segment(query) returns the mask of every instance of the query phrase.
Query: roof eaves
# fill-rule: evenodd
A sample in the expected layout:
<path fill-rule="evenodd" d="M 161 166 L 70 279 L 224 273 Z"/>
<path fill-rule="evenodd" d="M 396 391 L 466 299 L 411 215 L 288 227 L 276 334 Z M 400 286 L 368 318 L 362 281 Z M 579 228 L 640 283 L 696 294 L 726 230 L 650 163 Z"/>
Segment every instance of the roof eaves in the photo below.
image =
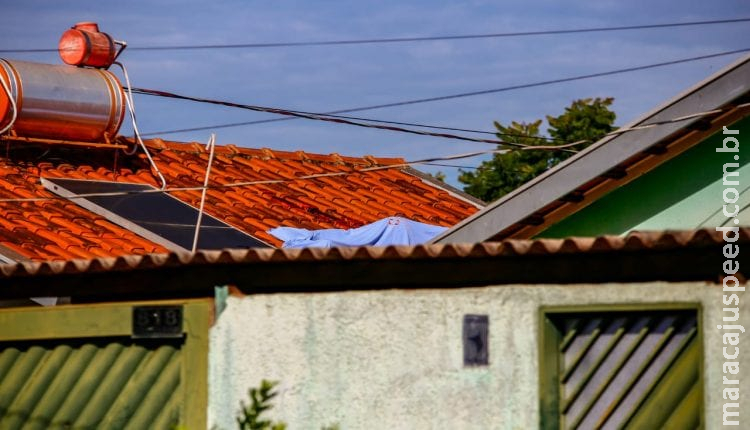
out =
<path fill-rule="evenodd" d="M 605 174 L 609 170 L 703 119 L 697 117 L 686 121 L 666 124 L 662 126 L 642 129 L 604 138 L 552 169 L 539 176 L 469 217 L 434 239 L 431 243 L 457 243 L 478 242 L 497 239 L 499 234 L 514 225 L 520 223 L 554 201 L 563 197 L 585 183 Z M 653 122 L 664 121 L 696 113 L 722 108 L 750 92 L 750 56 L 746 56 L 711 76 L 622 128 L 628 128 Z M 593 199 L 584 203 L 589 204 Z"/>
<path fill-rule="evenodd" d="M 0 264 L 0 299 L 13 299 L 31 296 L 71 296 L 83 301 L 103 301 L 165 297 L 207 297 L 213 295 L 213 285 L 232 284 L 245 294 L 295 292 L 299 293 L 404 288 L 459 288 L 475 286 L 526 284 L 596 284 L 616 282 L 683 282 L 690 281 L 721 282 L 723 234 L 712 229 L 672 232 L 634 232 L 625 237 L 615 236 L 584 238 L 521 240 L 511 239 L 496 243 L 432 245 L 377 248 L 370 247 L 318 249 L 262 249 L 203 251 L 194 254 L 184 253 L 156 254 L 58 262 Z M 750 228 L 739 228 L 736 243 L 743 245 L 750 242 Z M 742 268 L 748 258 L 739 258 Z"/>

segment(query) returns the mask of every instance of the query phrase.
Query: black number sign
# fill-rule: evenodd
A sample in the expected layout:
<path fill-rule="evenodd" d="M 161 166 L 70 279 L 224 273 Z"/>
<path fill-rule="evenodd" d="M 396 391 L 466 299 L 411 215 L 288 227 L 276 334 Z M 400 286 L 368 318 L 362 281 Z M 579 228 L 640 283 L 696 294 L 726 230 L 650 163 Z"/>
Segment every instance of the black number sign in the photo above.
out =
<path fill-rule="evenodd" d="M 463 328 L 464 366 L 484 366 L 489 364 L 489 319 L 487 315 L 464 315 Z"/>
<path fill-rule="evenodd" d="M 133 308 L 132 323 L 132 336 L 135 338 L 173 338 L 182 336 L 182 327 L 183 311 L 182 306 L 137 306 Z"/>

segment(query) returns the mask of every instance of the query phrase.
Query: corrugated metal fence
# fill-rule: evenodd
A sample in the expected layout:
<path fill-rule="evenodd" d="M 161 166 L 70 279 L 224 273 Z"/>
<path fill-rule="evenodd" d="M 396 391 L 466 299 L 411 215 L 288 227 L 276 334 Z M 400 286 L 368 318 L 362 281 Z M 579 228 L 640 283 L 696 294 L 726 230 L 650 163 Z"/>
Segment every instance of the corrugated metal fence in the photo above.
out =
<path fill-rule="evenodd" d="M 119 429 L 171 428 L 178 423 L 181 398 L 179 394 L 181 356 L 180 345 L 136 344 L 128 340 L 109 342 L 93 339 L 86 341 L 27 342 L 0 345 L 0 429 L 92 429 L 96 428 Z"/>
<path fill-rule="evenodd" d="M 115 303 L 111 304 L 75 305 L 46 308 L 0 309 L 0 429 L 171 429 L 179 428 L 200 429 L 206 427 L 208 331 L 212 302 L 203 300 L 192 301 Z M 169 337 L 159 334 L 148 339 L 135 334 L 135 311 L 139 309 L 153 309 L 166 304 L 169 309 L 179 309 L 183 316 L 181 327 Z"/>
<path fill-rule="evenodd" d="M 640 312 L 582 313 L 549 317 L 557 332 L 557 357 L 552 358 L 547 350 L 547 358 L 556 360 L 557 401 L 559 429 L 619 429 L 623 428 L 650 429 L 672 428 L 687 429 L 700 427 L 702 411 L 702 387 L 700 373 L 701 354 L 696 311 L 654 311 Z"/>

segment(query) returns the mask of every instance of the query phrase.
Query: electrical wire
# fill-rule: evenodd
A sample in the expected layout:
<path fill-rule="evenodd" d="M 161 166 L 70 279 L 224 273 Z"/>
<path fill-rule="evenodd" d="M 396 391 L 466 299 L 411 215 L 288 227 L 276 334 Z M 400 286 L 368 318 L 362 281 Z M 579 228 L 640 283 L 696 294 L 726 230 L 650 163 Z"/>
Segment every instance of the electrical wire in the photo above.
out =
<path fill-rule="evenodd" d="M 439 133 L 393 126 L 350 120 L 340 117 L 323 114 L 311 113 L 262 106 L 243 104 L 225 101 L 182 95 L 174 93 L 156 90 L 140 88 L 132 88 L 133 93 L 177 99 L 244 109 L 253 111 L 269 113 L 307 119 L 348 125 L 369 128 L 426 136 L 497 145 L 504 145 L 523 149 L 527 147 L 543 150 L 566 150 L 570 152 L 569 148 L 584 142 L 578 142 L 562 145 L 529 145 L 492 139 L 485 139 L 445 133 Z"/>
<path fill-rule="evenodd" d="M 422 163 L 425 165 L 444 167 L 454 168 L 465 169 L 470 169 L 475 170 L 480 168 L 477 166 L 469 166 L 459 165 L 440 163 Z"/>
<path fill-rule="evenodd" d="M 745 103 L 737 105 L 728 108 L 718 109 L 690 114 L 666 120 L 661 120 L 630 127 L 625 127 L 609 132 L 602 136 L 603 137 L 617 136 L 628 132 L 653 128 L 658 126 L 682 122 L 690 119 L 708 116 L 718 114 L 730 109 L 742 109 L 750 107 L 750 103 Z"/>
<path fill-rule="evenodd" d="M 135 109 L 135 105 L 133 97 L 132 89 L 129 80 L 129 76 L 126 75 L 126 85 L 122 87 L 125 89 L 126 104 L 131 120 L 132 124 L 134 124 L 133 129 L 133 137 L 135 142 L 140 142 L 139 138 L 142 136 L 138 130 Z M 128 156 L 134 155 L 137 151 L 139 145 L 133 145 L 133 150 L 123 149 L 123 153 Z M 122 69 L 122 65 L 118 63 L 120 66 Z M 125 72 L 124 68 L 122 72 Z"/>
<path fill-rule="evenodd" d="M 0 203 L 19 202 L 31 202 L 53 200 L 69 200 L 93 197 L 119 196 L 142 193 L 166 193 L 182 191 L 204 191 L 212 189 L 274 184 L 327 177 L 339 176 L 420 165 L 442 165 L 437 162 L 469 158 L 489 154 L 500 154 L 515 150 L 558 150 L 565 149 L 588 142 L 587 139 L 561 145 L 526 145 L 500 141 L 488 141 L 495 144 L 512 146 L 514 149 L 499 149 L 473 152 L 441 157 L 434 157 L 406 162 L 345 171 L 300 176 L 294 178 L 239 182 L 209 187 L 206 182 L 203 187 L 166 188 L 166 182 L 149 153 L 137 130 L 137 124 L 133 123 L 140 144 L 144 146 L 147 156 L 162 180 L 162 189 L 101 193 L 91 193 L 68 197 L 61 196 L 30 198 L 12 198 L 0 199 Z M 416 130 L 406 130 L 374 124 L 356 123 L 339 118 L 328 118 L 321 114 L 305 114 L 274 108 L 267 108 L 221 101 L 208 100 L 152 90 L 136 89 L 131 88 L 126 68 L 120 63 L 114 63 L 122 68 L 128 91 L 126 98 L 132 118 L 135 122 L 135 114 L 132 102 L 132 93 L 137 91 L 151 95 L 158 95 L 244 108 L 304 118 L 368 127 L 443 137 L 442 134 L 425 132 Z M 656 127 L 720 113 L 730 109 L 742 109 L 750 107 L 750 103 L 745 103 L 736 106 L 689 114 L 669 119 L 618 129 L 604 135 L 604 137 L 618 135 L 633 131 Z M 474 167 L 442 164 L 447 167 L 470 168 Z M 451 136 L 467 140 L 470 138 Z M 5 82 L 0 80 L 5 88 Z"/>
<path fill-rule="evenodd" d="M 477 34 L 449 35 L 381 38 L 341 40 L 255 43 L 227 44 L 181 45 L 171 45 L 131 47 L 128 51 L 169 51 L 233 49 L 270 48 L 356 45 L 371 44 L 384 44 L 463 40 L 522 37 L 589 33 L 682 27 L 740 23 L 750 21 L 750 17 L 745 18 L 738 18 L 698 21 L 632 25 L 624 26 L 597 27 L 566 29 L 544 30 Z M 33 53 L 58 52 L 58 49 L 40 48 L 42 49 L 0 49 L 0 53 Z"/>
<path fill-rule="evenodd" d="M 188 187 L 178 187 L 148 190 L 142 190 L 79 194 L 74 196 L 66 197 L 60 196 L 25 198 L 6 198 L 0 199 L 0 203 L 19 203 L 55 200 L 70 200 L 103 197 L 122 196 L 135 194 L 168 193 L 186 191 L 201 191 L 213 189 L 220 189 L 277 184 L 330 177 L 344 176 L 384 170 L 405 168 L 415 165 L 443 165 L 447 167 L 470 168 L 474 167 L 437 163 L 475 157 L 483 155 L 501 154 L 516 150 L 538 150 L 549 149 L 554 150 L 579 145 L 587 141 L 582 140 L 563 145 L 551 146 L 540 146 L 530 145 L 505 149 L 484 150 L 445 156 L 425 158 L 393 164 L 375 166 L 364 168 L 355 168 L 342 171 L 305 175 L 292 178 L 273 179 L 217 184 L 209 187 L 205 181 L 204 186 Z M 731 109 L 742 109 L 750 107 L 750 103 L 744 103 L 730 108 L 699 112 L 674 118 L 631 127 L 622 128 L 606 134 L 605 137 L 681 122 L 690 119 L 719 113 Z"/>
<path fill-rule="evenodd" d="M 136 119 L 134 101 L 132 95 L 133 93 L 126 67 L 119 62 L 112 63 L 118 65 L 121 69 L 126 82 L 126 87 L 127 93 L 125 97 L 126 104 L 130 114 L 135 137 L 138 143 L 143 150 L 150 164 L 156 173 L 162 183 L 162 190 L 168 186 L 165 178 L 159 169 L 157 165 L 151 156 L 147 147 L 141 138 Z M 128 155 L 131 155 L 135 153 L 135 148 L 130 152 L 124 152 Z"/>
<path fill-rule="evenodd" d="M 645 70 L 655 68 L 674 65 L 741 53 L 750 51 L 750 47 L 734 50 L 680 59 L 607 71 L 556 79 L 516 85 L 492 89 L 461 93 L 449 95 L 418 99 L 375 105 L 352 109 L 347 109 L 346 112 L 351 112 L 410 105 L 461 98 L 504 92 L 515 90 L 544 86 L 555 84 L 594 78 Z"/>
<path fill-rule="evenodd" d="M 510 146 L 523 150 L 567 150 L 571 147 L 590 142 L 586 139 L 562 145 L 526 145 L 496 140 L 469 138 L 469 137 L 427 132 L 419 130 L 412 130 L 395 127 L 357 122 L 333 117 L 327 117 L 321 114 L 302 113 L 280 109 L 240 104 L 229 102 L 185 96 L 161 91 L 131 88 L 127 71 L 121 63 L 117 63 L 123 70 L 127 86 L 127 94 L 126 99 L 138 142 L 143 148 L 151 164 L 162 181 L 162 190 L 166 189 L 166 180 L 151 157 L 145 144 L 140 137 L 135 119 L 134 105 L 132 98 L 133 92 L 144 94 L 161 96 L 222 105 L 297 117 L 365 127 L 382 129 L 436 137 L 441 137 Z M 640 130 L 665 124 L 683 121 L 694 118 L 718 113 L 723 110 L 711 110 L 713 111 L 701 112 L 682 116 L 677 118 L 616 130 L 604 136 L 609 136 L 621 134 L 629 131 Z M 424 160 L 413 164 L 425 164 Z M 742 108 L 750 104 L 745 104 L 736 107 Z M 431 161 L 446 161 L 444 159 Z M 479 154 L 484 154 L 489 152 L 480 152 Z"/>
<path fill-rule="evenodd" d="M 197 249 L 202 219 L 204 211 L 204 208 L 209 181 L 211 168 L 213 162 L 215 151 L 216 135 L 212 133 L 207 144 L 206 149 L 209 150 L 209 155 L 203 187 L 201 194 L 198 217 L 195 225 L 195 229 L 191 252 L 195 253 Z"/>
<path fill-rule="evenodd" d="M 400 101 L 396 102 L 345 109 L 313 114 L 308 112 L 287 110 L 287 112 L 295 112 L 310 115 L 325 115 L 336 119 L 336 114 L 357 112 L 425 103 L 497 93 L 569 82 L 626 73 L 680 64 L 736 54 L 750 51 L 750 47 L 741 49 L 710 54 L 638 66 L 595 73 L 515 85 L 491 89 L 460 93 L 449 95 Z M 196 131 L 261 124 L 266 123 L 290 120 L 295 118 L 275 118 L 271 119 L 245 122 L 239 122 L 172 130 L 164 130 L 156 132 L 148 132 L 146 136 L 171 134 L 189 131 Z M 241 105 L 235 106 L 228 102 L 220 102 L 184 96 L 178 96 L 177 98 L 205 103 L 220 104 L 227 106 L 245 108 Z M 356 119 L 361 120 L 391 124 L 397 124 L 395 121 L 376 120 L 361 118 Z M 159 96 L 158 92 L 148 93 L 152 90 L 146 90 L 142 94 L 146 95 Z M 450 129 L 447 127 L 431 126 L 440 129 Z M 348 117 L 341 116 L 342 120 Z"/>
<path fill-rule="evenodd" d="M 318 115 L 323 115 L 335 118 L 339 118 L 364 121 L 387 124 L 410 126 L 422 128 L 464 132 L 498 136 L 528 138 L 549 141 L 560 141 L 562 140 L 543 136 L 534 136 L 522 134 L 498 132 L 442 126 L 431 125 L 420 123 L 403 122 L 351 116 L 336 115 L 332 113 L 316 113 L 293 110 L 288 110 L 294 112 Z M 207 126 L 151 132 L 142 134 L 142 136 L 154 136 L 196 131 L 203 131 L 212 129 L 236 127 L 239 126 L 287 120 L 293 118 L 277 118 L 266 120 L 224 124 L 213 126 Z"/>
<path fill-rule="evenodd" d="M 437 137 L 497 145 L 503 145 L 521 149 L 542 150 L 561 150 L 573 152 L 570 147 L 593 142 L 589 140 L 581 140 L 560 145 L 531 145 L 497 140 L 476 138 L 443 133 L 438 133 L 356 121 L 346 120 L 340 117 L 314 113 L 305 113 L 277 108 L 238 104 L 238 103 L 186 96 L 161 91 L 136 88 L 132 90 L 139 94 L 145 94 L 226 106 L 301 118 L 376 129 L 433 137 Z M 709 111 L 695 113 L 667 120 L 663 120 L 631 127 L 617 129 L 603 135 L 602 137 L 608 137 L 622 134 L 626 132 L 651 128 L 656 126 L 680 122 L 695 118 L 717 114 L 722 112 L 726 109 L 716 109 Z M 728 109 L 743 108 L 750 106 L 749 102 Z"/>
<path fill-rule="evenodd" d="M 10 84 L 5 81 L 4 77 L 0 73 L 0 84 L 7 95 L 9 102 L 12 109 L 12 115 L 9 123 L 4 127 L 0 131 L 0 135 L 5 133 L 12 128 L 15 123 L 17 119 L 18 112 L 16 101 L 14 96 L 10 88 Z M 4 118 L 0 118 L 1 121 Z"/>
<path fill-rule="evenodd" d="M 482 155 L 504 153 L 510 151 L 507 149 L 497 149 L 493 150 L 478 151 L 438 157 L 433 157 L 393 164 L 381 165 L 363 168 L 356 168 L 335 172 L 322 173 L 300 176 L 293 178 L 272 179 L 229 183 L 217 184 L 210 186 L 177 187 L 158 189 L 89 193 L 84 193 L 67 197 L 59 196 L 24 198 L 6 198 L 0 199 L 0 203 L 14 203 L 33 202 L 53 200 L 72 200 L 99 197 L 106 197 L 123 196 L 137 194 L 147 194 L 180 192 L 245 187 L 257 185 L 268 185 L 324 178 L 366 173 L 384 170 L 405 168 L 414 165 L 427 164 L 440 161 L 447 161 L 477 157 Z"/>

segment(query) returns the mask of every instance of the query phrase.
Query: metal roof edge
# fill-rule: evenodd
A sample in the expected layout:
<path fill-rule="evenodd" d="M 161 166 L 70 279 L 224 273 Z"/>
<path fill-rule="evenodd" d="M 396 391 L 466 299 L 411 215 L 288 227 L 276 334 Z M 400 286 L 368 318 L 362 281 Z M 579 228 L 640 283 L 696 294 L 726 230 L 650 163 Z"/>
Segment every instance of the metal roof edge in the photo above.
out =
<path fill-rule="evenodd" d="M 0 244 L 0 263 L 8 264 L 8 263 L 12 264 L 18 262 L 31 261 L 30 259 L 11 249 L 7 247 Z"/>
<path fill-rule="evenodd" d="M 78 198 L 77 194 L 68 190 L 62 186 L 55 183 L 53 180 L 61 178 L 50 178 L 40 177 L 41 184 L 47 190 L 57 195 L 71 200 L 75 204 L 135 234 L 147 240 L 162 246 L 172 251 L 189 251 L 182 247 L 158 235 L 151 231 L 140 226 L 133 222 L 110 211 L 103 207 L 84 198 Z M 156 189 L 149 184 L 132 184 L 147 189 L 149 188 Z M 66 179 L 64 180 L 72 180 L 84 182 L 89 181 L 77 179 Z"/>
<path fill-rule="evenodd" d="M 585 182 L 594 178 L 629 157 L 659 142 L 673 133 L 694 123 L 701 118 L 696 118 L 679 123 L 669 124 L 655 128 L 632 131 L 619 135 L 609 136 L 599 140 L 584 150 L 497 200 L 488 204 L 485 208 L 465 219 L 432 240 L 431 243 L 452 243 L 479 242 L 487 240 L 514 223 L 521 220 Z M 640 125 L 650 120 L 656 121 L 672 119 L 681 116 L 715 109 L 750 92 L 750 55 L 746 55 L 687 89 L 636 119 L 621 128 L 628 128 Z M 575 183 L 567 184 L 558 177 L 572 166 L 579 165 L 582 161 L 607 151 L 614 151 L 620 148 L 619 158 L 608 155 L 596 157 L 606 164 L 599 166 L 589 166 L 587 174 Z M 725 94 L 721 94 L 709 107 L 707 97 L 701 97 L 701 92 L 709 92 L 721 85 L 731 87 L 730 83 L 742 76 L 746 78 Z M 531 195 L 530 191 L 547 186 L 551 181 L 559 190 L 551 196 Z M 532 207 L 519 208 L 513 215 L 504 209 L 512 202 L 519 205 L 528 201 Z M 624 153 L 623 148 L 628 146 L 627 142 L 639 142 L 638 148 L 627 148 L 631 150 Z M 494 214 L 503 207 L 503 213 Z M 624 142 L 615 146 L 614 142 Z M 701 106 L 696 110 L 693 105 Z"/>
<path fill-rule="evenodd" d="M 134 222 L 111 211 L 100 205 L 85 198 L 81 198 L 75 193 L 56 183 L 55 180 L 90 182 L 103 182 L 121 184 L 127 184 L 140 187 L 145 189 L 158 190 L 149 184 L 106 181 L 85 180 L 69 178 L 50 178 L 40 177 L 41 184 L 47 190 L 61 197 L 69 199 L 75 204 L 97 215 L 101 216 L 107 220 L 147 240 L 162 246 L 174 252 L 189 252 L 190 250 L 184 248 L 153 231 L 141 226 Z M 228 226 L 264 245 L 270 248 L 275 248 L 273 246 L 241 229 L 230 225 L 223 221 L 209 214 L 204 212 L 202 216 L 206 219 L 212 219 Z M 181 204 L 198 211 L 194 206 L 175 197 L 168 192 L 164 192 L 163 195 Z"/>
<path fill-rule="evenodd" d="M 417 177 L 427 184 L 438 188 L 445 191 L 454 197 L 464 201 L 480 209 L 486 207 L 487 203 L 461 190 L 435 178 L 428 174 L 412 167 L 407 166 L 402 170 L 406 173 Z"/>

